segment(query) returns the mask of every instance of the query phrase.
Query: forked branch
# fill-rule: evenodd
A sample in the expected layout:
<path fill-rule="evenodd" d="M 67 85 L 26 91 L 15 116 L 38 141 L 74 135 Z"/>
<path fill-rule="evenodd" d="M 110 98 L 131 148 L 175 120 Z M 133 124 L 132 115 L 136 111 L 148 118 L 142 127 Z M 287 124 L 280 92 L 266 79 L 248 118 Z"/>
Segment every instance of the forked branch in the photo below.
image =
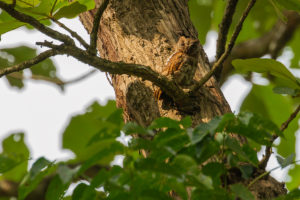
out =
<path fill-rule="evenodd" d="M 271 145 L 266 147 L 265 152 L 265 154 L 261 161 L 260 160 L 259 168 L 264 169 L 266 167 L 270 157 L 272 153 L 272 145 L 274 141 L 278 138 L 278 135 L 273 135 L 272 139 L 271 140 Z M 300 110 L 300 104 L 296 109 L 285 122 L 281 124 L 280 130 L 283 131 L 285 130 L 293 119 L 295 119 Z"/>
<path fill-rule="evenodd" d="M 0 8 L 7 12 L 10 15 L 14 18 L 20 21 L 31 25 L 38 30 L 48 36 L 52 38 L 63 42 L 67 44 L 74 44 L 74 42 L 70 37 L 66 35 L 56 31 L 48 27 L 47 27 L 34 18 L 30 16 L 23 13 L 19 12 L 12 7 L 12 6 L 1 1 L 0 2 Z"/>
<path fill-rule="evenodd" d="M 62 23 L 54 18 L 51 18 L 51 20 L 65 30 L 71 34 L 71 36 L 78 40 L 82 46 L 84 46 L 85 49 L 88 49 L 89 47 L 89 45 L 85 42 L 83 38 L 76 33 L 76 32 L 72 30 Z"/>
<path fill-rule="evenodd" d="M 248 15 L 250 11 L 254 5 L 256 1 L 257 0 L 250 0 L 249 5 L 248 3 L 247 7 L 244 12 L 235 28 L 230 41 L 225 51 L 222 55 L 214 64 L 212 68 L 199 82 L 195 84 L 191 91 L 191 95 L 192 94 L 195 92 L 207 82 L 214 74 L 219 67 L 221 67 L 226 58 L 229 56 L 237 38 L 242 28 L 244 22 Z"/>

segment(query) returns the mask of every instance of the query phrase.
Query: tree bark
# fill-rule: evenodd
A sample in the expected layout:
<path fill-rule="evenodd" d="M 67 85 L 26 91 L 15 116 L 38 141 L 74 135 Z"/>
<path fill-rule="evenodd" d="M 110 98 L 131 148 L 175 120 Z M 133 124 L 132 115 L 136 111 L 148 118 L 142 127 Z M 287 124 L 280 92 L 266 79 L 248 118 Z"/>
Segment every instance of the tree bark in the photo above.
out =
<path fill-rule="evenodd" d="M 157 0 L 151 1 L 124 0 L 120 1 L 111 1 L 109 6 L 103 15 L 98 36 L 98 47 L 101 57 L 114 61 L 120 61 L 146 65 L 159 72 L 163 71 L 167 59 L 173 54 L 176 43 L 179 37 L 183 35 L 187 37 L 196 38 L 198 34 L 191 22 L 187 5 L 187 1 L 161 1 Z M 151 82 L 143 81 L 138 78 L 125 75 L 114 75 L 112 78 L 116 96 L 117 106 L 123 108 L 125 121 L 130 121 L 134 120 L 143 125 L 148 125 L 155 118 L 159 116 L 164 116 L 176 119 L 181 119 L 187 115 L 174 106 L 170 105 L 165 105 L 163 101 L 156 102 L 153 97 L 153 91 L 154 87 Z M 216 115 L 220 115 L 231 111 L 222 94 L 216 84 L 215 80 L 212 78 L 199 93 L 198 97 L 195 101 L 200 107 L 192 113 L 193 124 L 196 125 L 202 122 L 206 122 Z M 202 48 L 195 79 L 198 80 L 209 70 L 209 64 L 205 53 Z M 96 11 L 90 11 L 81 15 L 81 20 L 88 31 L 90 32 L 92 27 L 93 17 Z"/>
<path fill-rule="evenodd" d="M 174 53 L 174 49 L 179 37 L 184 36 L 193 38 L 197 38 L 198 34 L 190 19 L 187 3 L 188 0 L 111 0 L 101 19 L 97 45 L 101 57 L 113 61 L 119 61 L 146 65 L 159 72 L 163 71 L 167 59 Z M 131 121 L 135 121 L 141 125 L 146 126 L 150 124 L 154 119 L 160 116 L 168 117 L 179 120 L 189 115 L 192 119 L 194 126 L 200 123 L 208 121 L 214 117 L 231 111 L 230 108 L 213 77 L 195 94 L 195 99 L 190 103 L 196 105 L 194 112 L 185 112 L 171 103 L 164 100 L 154 100 L 153 92 L 156 87 L 151 82 L 142 80 L 136 77 L 125 75 L 111 75 L 116 97 L 117 106 L 123 109 L 125 122 Z M 210 69 L 209 63 L 206 55 L 201 46 L 198 65 L 194 79 L 199 81 Z M 80 15 L 80 19 L 89 33 L 91 32 L 93 23 L 93 18 L 96 11 L 93 10 Z M 267 178 L 268 186 L 275 196 L 284 193 L 281 184 Z M 254 192 L 259 200 L 265 191 L 258 191 L 256 187 Z M 97 4 L 101 4 L 101 0 L 96 0 Z M 277 190 L 275 193 L 273 189 Z"/>

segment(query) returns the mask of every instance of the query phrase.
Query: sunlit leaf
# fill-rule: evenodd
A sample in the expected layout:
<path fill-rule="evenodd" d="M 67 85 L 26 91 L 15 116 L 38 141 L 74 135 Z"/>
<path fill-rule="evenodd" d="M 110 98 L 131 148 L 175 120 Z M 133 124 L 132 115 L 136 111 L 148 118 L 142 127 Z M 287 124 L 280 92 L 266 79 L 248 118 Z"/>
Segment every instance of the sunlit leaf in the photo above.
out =
<path fill-rule="evenodd" d="M 96 198 L 96 191 L 91 187 L 90 187 L 87 185 L 83 183 L 80 183 L 75 189 L 72 196 L 72 200 L 95 200 Z"/>
<path fill-rule="evenodd" d="M 300 165 L 298 164 L 296 164 L 293 169 L 290 169 L 288 174 L 291 178 L 291 180 L 286 183 L 288 189 L 291 190 L 298 188 L 300 185 Z"/>
<path fill-rule="evenodd" d="M 272 86 L 265 86 L 253 85 L 252 89 L 248 95 L 245 99 L 241 107 L 241 111 L 248 111 L 252 112 L 257 113 L 264 118 L 270 120 L 279 126 L 288 119 L 294 108 L 290 99 L 286 97 L 276 94 L 274 94 L 272 90 Z M 297 120 L 300 118 L 296 118 L 290 123 L 288 127 L 284 132 L 284 138 L 286 139 L 281 139 L 279 146 L 277 146 L 278 153 L 282 156 L 286 157 L 295 152 L 295 133 L 298 128 Z M 260 147 L 256 145 L 258 151 Z"/>
<path fill-rule="evenodd" d="M 16 134 L 12 134 L 6 138 L 2 141 L 2 150 L 3 148 L 2 155 L 5 155 L 4 156 L 14 160 L 14 162 L 19 162 L 19 164 L 15 166 L 15 167 L 3 174 L 3 177 L 8 180 L 15 181 L 17 182 L 21 180 L 26 173 L 27 171 L 27 167 L 29 156 L 29 150 L 24 140 L 24 133 L 14 133 Z"/>
<path fill-rule="evenodd" d="M 236 197 L 240 197 L 243 200 L 253 200 L 255 199 L 253 195 L 246 187 L 241 184 L 232 184 L 234 185 L 230 185 L 231 190 L 235 193 Z"/>
<path fill-rule="evenodd" d="M 42 157 L 35 162 L 29 172 L 24 178 L 21 183 L 18 189 L 18 199 L 21 200 L 25 199 L 38 185 L 45 177 L 55 170 L 55 166 L 50 162 L 44 158 Z"/>
<path fill-rule="evenodd" d="M 299 83 L 292 73 L 281 63 L 275 60 L 271 59 L 251 58 L 253 59 L 237 59 L 232 62 L 233 66 L 239 71 L 243 73 L 250 71 L 254 72 L 263 73 L 269 73 L 279 79 L 282 79 L 284 82 L 281 83 L 285 85 L 278 85 L 281 86 L 286 86 L 297 89 L 297 88 L 300 89 L 300 85 Z"/>

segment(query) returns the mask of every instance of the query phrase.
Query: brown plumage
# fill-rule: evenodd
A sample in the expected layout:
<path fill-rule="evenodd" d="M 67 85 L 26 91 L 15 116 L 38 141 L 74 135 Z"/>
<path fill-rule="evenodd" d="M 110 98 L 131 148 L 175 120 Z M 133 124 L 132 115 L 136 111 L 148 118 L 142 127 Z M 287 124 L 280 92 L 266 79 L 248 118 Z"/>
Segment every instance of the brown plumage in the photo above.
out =
<path fill-rule="evenodd" d="M 176 50 L 174 54 L 172 54 L 167 62 L 163 72 L 162 71 L 162 75 L 169 76 L 178 84 L 181 86 L 186 86 L 191 84 L 192 83 L 194 74 L 197 66 L 197 62 L 199 53 L 200 45 L 199 41 L 196 39 L 187 38 L 183 36 L 178 39 Z M 157 89 L 154 93 L 155 98 L 158 100 L 161 98 L 162 93 L 163 93 L 161 89 Z"/>

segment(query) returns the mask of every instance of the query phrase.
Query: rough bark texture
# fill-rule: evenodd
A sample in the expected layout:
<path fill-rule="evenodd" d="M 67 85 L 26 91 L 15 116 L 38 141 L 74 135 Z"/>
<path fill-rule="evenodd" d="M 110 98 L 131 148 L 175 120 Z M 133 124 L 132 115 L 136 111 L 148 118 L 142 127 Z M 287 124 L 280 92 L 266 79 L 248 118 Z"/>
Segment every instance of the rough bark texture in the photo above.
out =
<path fill-rule="evenodd" d="M 167 59 L 174 53 L 174 49 L 179 37 L 183 35 L 192 38 L 197 38 L 197 32 L 191 23 L 187 4 L 187 0 L 111 0 L 100 22 L 100 29 L 98 35 L 98 47 L 101 57 L 113 61 L 120 61 L 146 65 L 159 72 L 163 72 Z M 113 75 L 112 78 L 116 96 L 117 106 L 123 108 L 125 121 L 135 121 L 144 126 L 149 125 L 153 119 L 160 116 L 164 116 L 176 119 L 181 119 L 187 115 L 192 117 L 194 125 L 208 121 L 215 116 L 230 112 L 230 108 L 217 85 L 216 81 L 212 77 L 195 95 L 195 101 L 190 104 L 197 104 L 198 108 L 192 113 L 184 113 L 171 103 L 164 100 L 156 101 L 153 96 L 154 87 L 151 82 L 145 81 L 135 77 L 124 75 Z M 209 63 L 206 55 L 201 47 L 198 65 L 194 79 L 199 80 L 209 69 Z M 81 14 L 80 18 L 86 29 L 90 32 L 92 28 L 93 18 L 95 10 Z M 271 190 L 277 184 L 281 190 L 277 189 L 279 194 L 283 192 L 281 184 L 278 184 L 272 180 L 267 180 Z M 101 3 L 101 0 L 96 0 L 97 4 Z M 262 196 L 261 192 L 255 196 Z"/>
<path fill-rule="evenodd" d="M 186 1 L 145 1 L 131 0 L 115 1 L 110 3 L 102 18 L 99 34 L 98 47 L 101 56 L 112 61 L 120 61 L 146 65 L 159 72 L 163 71 L 167 59 L 173 54 L 176 43 L 181 35 L 193 38 L 197 38 L 197 32 L 191 22 Z M 180 120 L 186 113 L 180 113 L 173 105 L 164 104 L 162 100 L 158 102 L 154 101 L 152 95 L 154 87 L 151 82 L 145 82 L 135 77 L 122 76 L 112 76 L 118 106 L 124 109 L 125 121 L 135 120 L 136 121 L 142 117 L 138 113 L 147 113 L 155 116 L 148 116 L 145 125 L 149 124 L 156 116 L 165 116 Z M 193 113 L 193 118 L 194 124 L 198 124 L 203 121 L 207 121 L 216 115 L 220 115 L 231 110 L 212 78 L 200 92 L 197 100 L 200 108 Z M 203 49 L 202 51 L 195 78 L 198 81 L 209 69 L 209 64 Z M 91 11 L 81 15 L 81 20 L 90 33 L 95 11 Z M 132 90 L 131 87 L 135 87 L 138 83 L 149 89 L 150 94 L 144 95 L 145 91 L 135 91 L 135 93 L 127 92 Z M 146 110 L 141 112 L 141 107 L 133 108 L 137 105 L 131 105 L 131 102 L 143 102 L 149 106 L 144 106 Z M 153 110 L 159 109 L 159 114 L 155 111 L 153 114 Z M 138 112 L 134 109 L 140 110 Z M 131 101 L 126 100 L 131 99 Z"/>

